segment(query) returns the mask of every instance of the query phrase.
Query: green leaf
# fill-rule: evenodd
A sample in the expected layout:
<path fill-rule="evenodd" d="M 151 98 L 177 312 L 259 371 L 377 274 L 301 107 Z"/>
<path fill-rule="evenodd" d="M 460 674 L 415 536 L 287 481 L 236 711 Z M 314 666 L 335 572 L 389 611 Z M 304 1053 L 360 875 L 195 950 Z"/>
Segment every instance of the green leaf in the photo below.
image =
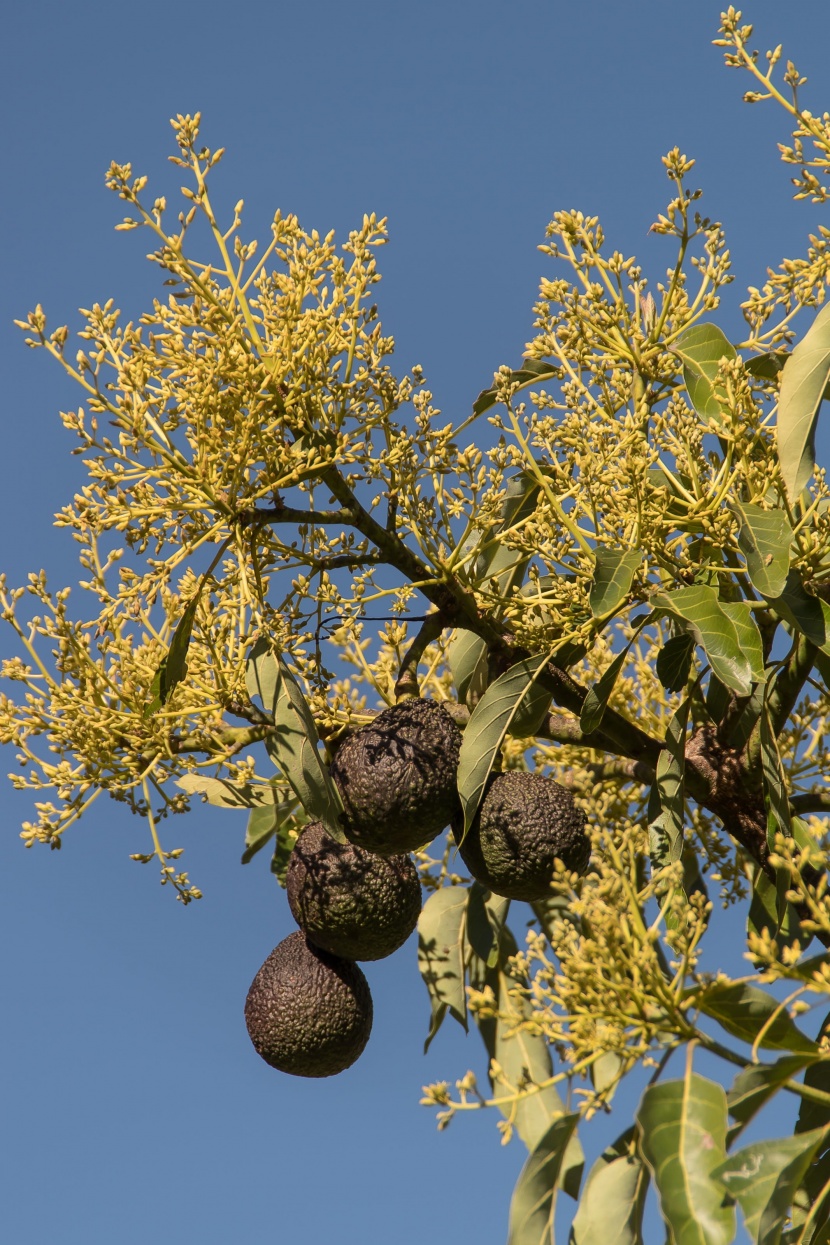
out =
<path fill-rule="evenodd" d="M 614 1051 L 607 1051 L 602 1054 L 591 1064 L 590 1071 L 591 1082 L 594 1089 L 598 1094 L 609 1090 L 605 1102 L 609 1102 L 618 1085 L 620 1078 L 620 1074 L 625 1065 L 624 1059 Z"/>
<path fill-rule="evenodd" d="M 584 932 L 581 919 L 574 911 L 571 898 L 567 894 L 551 892 L 541 899 L 533 901 L 530 906 L 541 928 L 551 943 L 555 941 L 559 932 L 565 925 L 580 933 Z"/>
<path fill-rule="evenodd" d="M 818 652 L 815 665 L 821 677 L 824 681 L 825 687 L 830 688 L 830 658 L 826 653 Z"/>
<path fill-rule="evenodd" d="M 487 688 L 489 677 L 489 656 L 487 642 L 470 632 L 458 631 L 449 646 L 448 658 L 459 701 L 474 707 Z M 549 710 L 552 695 L 538 684 L 531 684 L 528 689 L 510 725 L 509 733 L 519 737 L 527 737 L 535 734 Z M 507 596 L 513 585 L 524 575 L 529 559 L 525 558 L 517 562 L 510 551 L 504 550 L 505 557 L 514 558 L 509 570 L 498 572 L 502 559 L 497 552 L 487 575 L 479 577 L 476 582 L 492 573 L 499 580 L 499 590 Z M 573 654 L 572 662 L 580 660 L 584 651 Z M 496 610 L 493 617 L 498 617 L 502 611 Z"/>
<path fill-rule="evenodd" d="M 271 805 L 253 809 L 249 815 L 244 849 L 241 860 L 241 864 L 247 864 L 264 847 L 274 838 L 275 842 L 270 868 L 277 878 L 280 886 L 285 887 L 285 878 L 291 853 L 298 836 L 298 829 L 293 819 L 293 814 L 296 810 L 296 802 L 292 801 L 282 805 Z"/>
<path fill-rule="evenodd" d="M 523 601 L 523 607 L 533 618 L 546 623 L 551 622 L 551 615 L 546 598 L 546 594 L 555 596 L 559 583 L 563 579 L 567 582 L 575 582 L 575 576 L 569 575 L 562 576 L 554 575 L 539 575 L 525 581 L 522 586 L 520 592 L 522 597 L 527 598 L 526 605 Z"/>
<path fill-rule="evenodd" d="M 756 685 L 750 697 L 744 699 L 739 711 L 731 725 L 727 735 L 726 742 L 740 753 L 750 739 L 764 707 L 767 689 L 765 682 Z"/>
<path fill-rule="evenodd" d="M 782 905 L 779 889 L 763 870 L 759 869 L 754 883 L 747 921 L 747 933 L 761 935 L 765 929 L 780 950 L 798 941 L 804 950 L 811 940 L 811 935 L 802 933 L 798 914 L 792 904 L 784 900 Z M 785 879 L 789 889 L 789 873 Z"/>
<path fill-rule="evenodd" d="M 550 365 L 536 360 L 526 360 L 524 367 L 511 373 L 510 382 L 524 388 L 535 382 L 557 377 L 557 370 Z M 481 392 L 473 405 L 473 413 L 478 416 L 495 406 L 498 400 L 495 389 L 492 388 Z"/>
<path fill-rule="evenodd" d="M 802 1098 L 795 1132 L 800 1133 L 821 1127 L 826 1129 L 830 1124 L 830 1105 Z M 830 1056 L 816 1061 L 805 1074 L 804 1082 L 806 1086 L 830 1095 Z M 820 1031 L 820 1037 L 826 1037 L 830 1031 L 830 1012 L 823 1021 Z"/>
<path fill-rule="evenodd" d="M 500 1015 L 498 1019 L 476 1015 L 475 1019 L 490 1060 L 490 1081 L 493 1098 L 503 1114 L 511 1123 L 529 1151 L 534 1150 L 550 1126 L 552 1120 L 566 1113 L 565 1106 L 555 1086 L 547 1084 L 553 1074 L 549 1047 L 543 1036 L 518 1027 L 531 1014 L 527 1001 L 515 994 L 516 986 L 526 986 L 526 981 L 518 975 L 509 958 L 517 953 L 516 942 L 506 925 L 501 933 L 497 965 L 488 967 L 481 958 L 472 953 L 470 964 L 470 986 L 480 991 L 489 986 L 497 1002 Z M 578 1138 L 573 1136 L 567 1150 L 560 1175 L 560 1186 L 572 1197 L 577 1198 L 584 1157 Z M 516 1099 L 517 1089 L 543 1085 Z M 494 896 L 485 902 L 491 908 Z"/>
<path fill-rule="evenodd" d="M 280 811 L 276 805 L 268 805 L 251 809 L 248 819 L 244 849 L 241 860 L 242 865 L 249 863 L 257 853 L 275 837 L 281 820 Z"/>
<path fill-rule="evenodd" d="M 765 702 L 759 721 L 760 754 L 765 800 L 767 808 L 767 840 L 770 850 L 774 849 L 775 834 L 780 833 L 788 837 L 792 837 L 792 826 L 789 805 L 789 796 L 786 777 L 782 765 L 775 734 L 770 719 L 768 706 Z"/>
<path fill-rule="evenodd" d="M 631 638 L 606 669 L 596 684 L 588 690 L 580 715 L 580 728 L 586 735 L 600 727 L 611 694 L 632 646 L 643 627 L 653 621 L 655 616 L 652 612 L 639 619 Z"/>
<path fill-rule="evenodd" d="M 763 379 L 774 380 L 780 377 L 782 371 L 790 356 L 790 352 L 782 351 L 770 351 L 759 355 L 753 356 L 745 362 L 745 369 L 749 374 Z M 830 383 L 825 389 L 823 397 L 830 400 Z"/>
<path fill-rule="evenodd" d="M 685 383 L 692 406 L 704 421 L 721 420 L 722 412 L 717 396 L 718 391 L 717 378 L 720 362 L 725 358 L 730 360 L 737 357 L 737 352 L 719 328 L 712 324 L 698 324 L 688 329 L 678 337 L 671 349 L 681 358 Z"/>
<path fill-rule="evenodd" d="M 637 549 L 625 551 L 603 547 L 595 549 L 595 571 L 589 599 L 592 615 L 598 619 L 605 618 L 614 613 L 627 598 L 636 572 L 643 560 L 643 551 Z"/>
<path fill-rule="evenodd" d="M 783 369 L 779 397 L 777 421 L 777 445 L 783 480 L 791 499 L 796 499 L 807 484 L 813 472 L 815 463 L 815 431 L 820 404 L 830 376 L 830 304 L 826 304 L 819 312 L 804 338 L 795 346 Z"/>
<path fill-rule="evenodd" d="M 737 632 L 740 649 L 749 662 L 752 683 L 762 682 L 766 677 L 763 652 L 763 644 L 759 629 L 752 615 L 752 605 L 746 601 L 738 601 L 734 602 L 722 600 L 719 603 L 721 609 L 733 623 Z"/>
<path fill-rule="evenodd" d="M 252 648 L 246 667 L 246 683 L 250 695 L 260 697 L 264 711 L 275 727 L 275 733 L 266 738 L 266 750 L 280 772 L 287 780 L 309 818 L 321 822 L 329 835 L 339 842 L 346 843 L 339 819 L 342 807 L 338 792 L 318 751 L 319 740 L 313 716 L 300 687 L 283 661 L 276 658 L 271 651 L 269 641 L 262 637 Z"/>
<path fill-rule="evenodd" d="M 535 1148 L 549 1125 L 552 1117 L 564 1113 L 564 1104 L 556 1088 L 551 1086 L 529 1093 L 517 1103 L 514 1101 L 517 1089 L 530 1085 L 543 1084 L 552 1077 L 552 1067 L 548 1048 L 543 1036 L 521 1029 L 515 1031 L 515 1023 L 499 1018 L 496 1025 L 494 1057 L 501 1070 L 501 1077 L 494 1080 L 493 1097 L 497 1101 L 501 1098 L 510 1099 L 501 1112 L 508 1118 L 512 1118 L 515 1129 L 529 1150 Z M 516 1005 L 507 998 L 507 989 L 515 984 L 515 979 L 502 968 L 500 972 L 500 987 L 498 995 L 500 1005 L 509 1011 L 515 1011 Z M 581 1151 L 578 1164 L 581 1175 Z"/>
<path fill-rule="evenodd" d="M 722 722 L 733 703 L 733 695 L 714 674 L 710 672 L 705 699 L 706 711 L 713 723 L 718 725 Z"/>
<path fill-rule="evenodd" d="M 770 351 L 758 355 L 754 355 L 745 361 L 745 371 L 751 375 L 762 379 L 773 380 L 778 378 L 789 356 L 788 352 L 780 351 Z"/>
<path fill-rule="evenodd" d="M 496 578 L 502 595 L 507 596 L 523 578 L 530 558 L 516 553 L 501 542 L 506 532 L 521 523 L 534 512 L 540 488 L 538 480 L 525 470 L 508 479 L 499 519 L 484 530 L 476 528 L 462 546 L 460 565 L 466 568 L 469 581 L 477 585 L 485 579 Z M 486 642 L 471 632 L 457 631 L 450 646 L 448 656 L 460 702 L 478 697 L 486 690 L 488 678 L 488 652 Z"/>
<path fill-rule="evenodd" d="M 448 659 L 459 703 L 467 702 L 469 698 L 476 700 L 486 691 L 489 666 L 488 653 L 486 642 L 472 632 L 462 630 L 455 633 L 448 649 Z"/>
<path fill-rule="evenodd" d="M 737 1075 L 727 1096 L 729 1114 L 737 1121 L 739 1127 L 730 1130 L 730 1145 L 740 1132 L 782 1087 L 786 1081 L 796 1077 L 816 1056 L 799 1054 L 783 1056 L 771 1064 L 749 1064 Z"/>
<path fill-rule="evenodd" d="M 648 1171 L 637 1155 L 630 1152 L 634 1129 L 630 1128 L 601 1154 L 591 1169 L 573 1221 L 571 1241 L 572 1245 L 642 1245 L 641 1224 L 644 1200 L 648 1185 Z"/>
<path fill-rule="evenodd" d="M 715 1020 L 729 1033 L 750 1044 L 769 1049 L 779 1049 L 812 1056 L 817 1050 L 816 1043 L 801 1032 L 789 1016 L 785 1007 L 771 995 L 757 987 L 743 982 L 719 982 L 708 985 L 697 995 L 695 1002 L 702 1012 Z"/>
<path fill-rule="evenodd" d="M 793 533 L 786 513 L 782 510 L 765 510 L 760 506 L 748 503 L 735 503 L 733 508 L 741 523 L 738 539 L 739 546 L 746 560 L 749 578 L 755 589 L 765 597 L 778 597 L 784 590 L 789 570 L 790 547 L 793 539 Z"/>
<path fill-rule="evenodd" d="M 795 1135 L 802 1135 L 816 1129 L 824 1130 L 824 1140 L 819 1148 L 819 1157 L 808 1170 L 802 1182 L 807 1201 L 812 1208 L 821 1200 L 823 1213 L 818 1222 L 827 1215 L 828 1207 L 824 1187 L 830 1175 L 830 1105 L 802 1097 L 795 1129 Z M 830 1095 L 830 1056 L 815 1060 L 807 1069 L 804 1078 L 804 1086 Z M 830 1031 L 830 1013 L 824 1019 L 818 1036 L 825 1039 Z M 815 1236 L 811 1242 L 817 1240 Z"/>
<path fill-rule="evenodd" d="M 579 663 L 586 655 L 588 651 L 588 644 L 573 642 L 566 642 L 553 649 L 550 655 L 550 660 L 556 664 L 561 670 L 568 670 L 573 666 Z"/>
<path fill-rule="evenodd" d="M 798 1136 L 755 1142 L 729 1157 L 712 1174 L 740 1204 L 748 1231 L 757 1245 L 779 1245 L 795 1193 L 825 1135 L 822 1128 Z"/>
<path fill-rule="evenodd" d="M 540 490 L 539 477 L 524 469 L 507 480 L 499 517 L 484 528 L 475 528 L 461 546 L 457 561 L 457 566 L 465 572 L 470 583 L 479 584 L 486 579 L 496 578 L 501 592 L 507 596 L 514 585 L 522 580 L 529 560 L 528 556 L 516 552 L 504 542 L 504 537 L 513 529 L 520 526 L 534 512 Z"/>
<path fill-rule="evenodd" d="M 279 663 L 266 637 L 260 637 L 253 646 L 248 655 L 246 663 L 246 688 L 251 699 L 258 697 L 266 715 L 273 721 L 273 710 L 278 695 L 279 675 Z"/>
<path fill-rule="evenodd" d="M 467 887 L 449 886 L 434 892 L 425 903 L 418 921 L 418 967 L 429 994 L 432 1011 L 430 1029 L 424 1046 L 425 1054 L 448 1011 L 467 1030 L 467 1020 L 464 961 L 464 944 L 468 897 Z"/>
<path fill-rule="evenodd" d="M 676 692 L 682 691 L 688 681 L 695 644 L 694 639 L 688 632 L 672 637 L 664 644 L 656 659 L 656 672 L 661 684 L 667 691 Z"/>
<path fill-rule="evenodd" d="M 814 983 L 816 979 L 814 974 L 819 973 L 824 978 L 826 966 L 830 965 L 830 952 L 825 952 L 801 961 L 791 967 L 790 973 L 794 978 L 806 983 Z M 794 819 L 794 839 L 800 846 L 800 839 L 797 830 L 800 819 Z"/>
<path fill-rule="evenodd" d="M 176 627 L 167 653 L 161 662 L 151 685 L 151 700 L 144 708 L 142 716 L 146 719 L 167 703 L 175 687 L 185 678 L 187 671 L 186 659 L 201 591 L 201 584 L 199 590 L 185 609 Z"/>
<path fill-rule="evenodd" d="M 711 1175 L 725 1158 L 726 1096 L 722 1086 L 689 1071 L 682 1080 L 659 1082 L 645 1090 L 636 1118 L 640 1128 L 642 1153 L 652 1173 L 659 1197 L 661 1212 L 671 1231 L 674 1245 L 731 1245 L 734 1229 L 734 1209 L 724 1203 L 722 1191 Z"/>
<path fill-rule="evenodd" d="M 687 697 L 672 716 L 666 729 L 665 744 L 658 756 L 655 779 L 648 802 L 649 836 L 649 854 L 653 873 L 681 860 L 684 854 L 684 823 L 685 795 L 684 791 L 686 730 L 692 697 Z M 667 915 L 667 923 L 671 929 L 677 925 L 677 915 L 671 911 Z"/>
<path fill-rule="evenodd" d="M 287 794 L 283 788 L 270 784 L 256 784 L 250 783 L 236 784 L 226 780 L 189 773 L 176 780 L 176 785 L 190 794 L 201 795 L 206 802 L 214 806 L 232 809 L 252 808 L 286 801 Z"/>
<path fill-rule="evenodd" d="M 555 1119 L 526 1161 L 514 1190 L 510 1208 L 508 1245 L 549 1245 L 552 1234 L 556 1187 L 566 1152 L 579 1120 L 579 1114 L 575 1113 Z"/>
<path fill-rule="evenodd" d="M 518 706 L 516 712 L 511 721 L 507 732 L 512 738 L 532 738 L 540 730 L 548 715 L 553 695 L 539 680 L 529 686 Z"/>
<path fill-rule="evenodd" d="M 753 620 L 739 631 L 733 618 L 718 598 L 717 590 L 700 584 L 667 592 L 659 591 L 652 594 L 651 604 L 654 609 L 671 615 L 685 625 L 705 652 L 712 669 L 721 682 L 741 696 L 749 695 L 753 680 L 753 663 L 743 648 L 749 631 L 758 632 Z M 756 643 L 753 639 L 752 647 L 761 652 L 760 632 Z"/>
<path fill-rule="evenodd" d="M 510 900 L 500 896 L 493 895 L 477 882 L 473 882 L 469 889 L 466 928 L 466 936 L 474 954 L 491 968 L 498 964 L 500 942 L 510 906 Z"/>
<path fill-rule="evenodd" d="M 790 570 L 781 596 L 766 599 L 779 616 L 796 629 L 819 648 L 830 654 L 830 609 L 823 601 L 807 592 L 796 570 Z"/>
<path fill-rule="evenodd" d="M 516 584 L 521 582 L 530 559 L 503 543 L 503 538 L 511 529 L 519 527 L 531 516 L 536 508 L 540 487 L 538 479 L 526 470 L 513 476 L 507 481 L 500 521 L 490 529 L 489 538 L 482 548 L 475 564 L 476 582 L 497 578 L 501 594 L 508 596 Z"/>
<path fill-rule="evenodd" d="M 689 899 L 695 894 L 700 894 L 703 898 L 704 902 L 708 902 L 708 889 L 700 868 L 700 863 L 697 852 L 693 846 L 685 842 L 682 855 L 683 867 L 683 889 Z M 708 925 L 708 916 L 706 920 Z"/>
<path fill-rule="evenodd" d="M 458 790 L 464 812 L 464 826 L 461 838 L 466 834 L 472 824 L 483 795 L 489 775 L 502 743 L 530 687 L 543 672 L 549 661 L 549 656 L 518 662 L 491 685 L 474 710 L 464 731 L 457 774 Z"/>
<path fill-rule="evenodd" d="M 620 652 L 606 669 L 596 684 L 588 690 L 580 713 L 580 727 L 583 733 L 589 734 L 600 726 L 606 710 L 608 701 L 631 648 L 632 640 Z"/>
<path fill-rule="evenodd" d="M 793 1226 L 785 1230 L 781 1238 L 782 1245 L 830 1245 L 830 1153 L 826 1152 L 814 1157 L 800 1187 L 795 1191 L 790 1218 Z"/>
<path fill-rule="evenodd" d="M 278 835 L 272 856 L 270 868 L 282 888 L 286 889 L 286 878 L 291 855 L 296 838 L 292 839 Z"/>
<path fill-rule="evenodd" d="M 809 1241 L 802 1241 L 802 1245 L 830 1245 L 830 1216 L 825 1205 L 816 1222 L 816 1231 L 810 1236 Z"/>
<path fill-rule="evenodd" d="M 554 1087 L 531 1093 L 521 1100 L 514 1116 L 516 1088 L 508 1089 L 498 1081 L 493 1094 L 495 1101 L 500 1097 L 511 1099 L 499 1109 L 506 1118 L 511 1119 L 517 1133 L 528 1148 L 532 1146 L 537 1135 L 549 1126 L 552 1119 L 560 1118 L 565 1110 L 565 1105 Z M 578 1199 L 584 1163 L 584 1154 L 578 1137 L 575 1132 L 570 1138 L 563 1158 L 559 1174 L 559 1186 L 574 1200 Z M 539 1039 L 529 1039 L 526 1034 L 507 1037 L 499 1033 L 496 1047 L 503 1057 L 510 1056 L 509 1063 L 520 1052 L 525 1059 L 531 1059 Z M 513 1087 L 525 1085 L 519 1077 L 522 1069 L 513 1070 L 510 1079 Z M 500 1085 L 505 1092 L 497 1092 Z"/>
<path fill-rule="evenodd" d="M 517 1087 L 523 1087 L 529 1078 L 536 1084 L 540 1084 L 543 1038 L 523 1031 L 511 1035 L 503 1022 L 498 1022 L 496 1039 L 496 1057 L 510 1086 L 499 1080 L 494 1086 L 493 1096 L 496 1101 L 500 1098 L 510 1099 L 501 1109 L 503 1115 L 512 1120 L 517 1133 L 529 1149 L 535 1145 L 552 1119 L 564 1113 L 564 1103 L 554 1086 L 533 1092 L 521 1099 L 517 1108 L 514 1100 Z M 584 1156 L 578 1137 L 573 1135 L 562 1165 L 560 1179 L 563 1190 L 575 1200 L 578 1196 L 584 1162 Z M 549 1067 L 547 1078 L 552 1075 Z"/>

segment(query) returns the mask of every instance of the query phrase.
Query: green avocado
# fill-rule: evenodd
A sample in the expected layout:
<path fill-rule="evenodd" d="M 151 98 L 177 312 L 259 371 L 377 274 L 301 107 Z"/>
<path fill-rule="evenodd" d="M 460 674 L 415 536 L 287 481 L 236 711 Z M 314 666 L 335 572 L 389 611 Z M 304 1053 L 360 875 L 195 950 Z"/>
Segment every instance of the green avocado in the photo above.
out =
<path fill-rule="evenodd" d="M 250 987 L 245 1004 L 245 1018 L 250 1038 L 258 1054 L 271 1066 L 283 1072 L 306 1077 L 326 1077 L 339 1073 L 355 1062 L 364 1049 L 371 1031 L 373 1012 L 371 996 L 365 976 L 356 964 L 328 953 L 308 942 L 304 934 L 299 931 L 290 935 L 273 950 L 257 973 Z"/>
<path fill-rule="evenodd" d="M 461 743 L 461 731 L 443 707 L 435 701 L 416 698 L 405 700 L 386 710 L 342 743 L 333 761 L 330 772 L 340 792 L 344 808 L 343 829 L 350 842 L 383 856 L 410 852 L 432 841 L 451 821 L 459 807 L 456 779 Z"/>
<path fill-rule="evenodd" d="M 343 845 L 333 840 L 319 822 L 311 822 L 301 833 L 290 856 L 286 878 L 286 887 L 290 909 L 299 926 L 313 943 L 331 953 L 352 960 L 377 960 L 392 954 L 403 944 L 415 928 L 421 909 L 421 887 L 416 867 L 408 855 L 382 857 L 351 844 Z"/>
<path fill-rule="evenodd" d="M 533 901 L 543 898 L 549 893 L 556 858 L 561 859 L 568 870 L 582 875 L 588 866 L 592 844 L 585 832 L 585 816 L 576 805 L 570 792 L 550 778 L 523 771 L 508 771 L 492 777 L 471 829 L 459 847 L 460 855 L 474 878 L 494 893 L 513 899 Z M 455 841 L 460 841 L 463 822 L 458 818 L 454 823 Z"/>

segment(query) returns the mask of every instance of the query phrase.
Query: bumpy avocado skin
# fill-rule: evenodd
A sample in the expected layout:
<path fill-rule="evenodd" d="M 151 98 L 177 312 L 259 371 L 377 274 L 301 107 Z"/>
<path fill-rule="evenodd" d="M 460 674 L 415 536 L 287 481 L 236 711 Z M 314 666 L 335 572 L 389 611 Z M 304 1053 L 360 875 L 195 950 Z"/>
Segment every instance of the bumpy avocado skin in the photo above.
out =
<path fill-rule="evenodd" d="M 255 976 L 246 999 L 245 1018 L 251 1040 L 259 1055 L 272 1067 L 294 1075 L 319 1078 L 337 1074 L 355 1062 L 367 1043 L 372 1027 L 373 1008 L 367 980 L 357 965 L 314 947 L 300 930 L 290 935 L 273 950 Z"/>
<path fill-rule="evenodd" d="M 554 870 L 554 858 L 560 858 L 569 870 L 581 874 L 587 869 L 591 848 L 590 841 L 584 830 L 585 818 L 566 789 L 548 777 L 521 771 L 510 771 L 496 775 L 491 781 L 475 820 L 459 849 L 461 857 L 474 878 L 495 893 L 512 899 L 535 901 L 548 895 Z M 460 839 L 462 823 L 457 819 L 453 826 L 456 839 Z"/>
<path fill-rule="evenodd" d="M 343 829 L 351 843 L 385 856 L 409 852 L 430 842 L 449 824 L 459 808 L 456 779 L 462 734 L 448 713 L 435 701 L 410 698 L 382 712 L 372 722 L 346 739 L 339 749 L 331 766 L 331 774 L 339 789 L 344 806 Z"/>
<path fill-rule="evenodd" d="M 416 868 L 408 854 L 382 857 L 351 844 L 343 845 L 332 839 L 319 822 L 311 822 L 300 834 L 289 859 L 286 882 L 289 905 L 295 920 L 311 941 L 328 952 L 352 960 L 377 960 L 392 954 L 403 944 L 415 928 L 421 909 L 421 887 Z"/>

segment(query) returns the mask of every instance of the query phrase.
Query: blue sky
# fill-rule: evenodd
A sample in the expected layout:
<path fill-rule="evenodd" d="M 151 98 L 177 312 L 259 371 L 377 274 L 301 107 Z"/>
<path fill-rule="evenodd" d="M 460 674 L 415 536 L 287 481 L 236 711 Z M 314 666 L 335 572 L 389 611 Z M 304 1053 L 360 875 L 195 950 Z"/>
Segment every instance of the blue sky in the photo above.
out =
<path fill-rule="evenodd" d="M 56 412 L 76 405 L 76 394 L 42 354 L 26 351 L 12 321 L 41 301 L 54 324 L 73 321 L 76 308 L 109 298 L 135 314 L 159 289 L 142 234 L 113 233 L 122 205 L 102 187 L 109 160 L 129 161 L 161 190 L 177 185 L 165 158 L 171 149 L 170 115 L 201 109 L 205 142 L 229 150 L 216 181 L 220 204 L 246 199 L 246 232 L 263 236 L 275 207 L 297 213 L 305 226 L 346 234 L 370 210 L 389 217 L 391 242 L 381 253 L 380 313 L 396 340 L 399 371 L 420 362 L 447 418 L 460 418 L 501 363 L 517 364 L 531 332 L 531 305 L 546 262 L 536 249 L 553 210 L 574 207 L 600 215 L 613 246 L 638 254 L 655 278 L 670 260 L 664 242 L 646 232 L 669 193 L 660 157 L 675 144 L 698 161 L 693 179 L 707 191 L 702 207 L 725 224 L 738 278 L 720 320 L 727 332 L 741 333 L 736 307 L 746 283 L 761 284 L 766 265 L 800 252 L 826 211 L 793 203 L 774 145 L 788 137 L 783 113 L 740 103 L 746 83 L 711 46 L 721 5 L 707 1 L 570 4 L 554 0 L 388 2 L 373 9 L 323 1 L 220 4 L 35 3 L 7 12 L 0 84 L 5 125 L 0 347 L 6 391 L 0 564 L 14 584 L 42 565 L 57 582 L 75 576 L 73 542 L 52 527 L 52 515 L 83 479 Z M 367 966 L 377 1014 L 372 1040 L 360 1062 L 340 1077 L 318 1082 L 282 1078 L 259 1061 L 248 1043 L 241 1011 L 249 982 L 264 956 L 294 925 L 262 861 L 239 867 L 244 818 L 201 807 L 174 829 L 204 900 L 185 909 L 127 854 L 145 849 L 145 828 L 117 805 L 100 802 L 58 853 L 23 850 L 16 833 L 30 806 L 6 785 L 0 788 L 0 945 L 5 1021 L 0 1035 L 5 1238 L 16 1245 L 319 1242 L 371 1245 L 504 1241 L 509 1195 L 525 1156 L 518 1142 L 501 1149 L 494 1116 L 476 1113 L 437 1136 L 432 1114 L 417 1104 L 422 1083 L 484 1070 L 479 1041 L 447 1026 L 423 1058 L 428 1009 L 411 942 L 391 960 Z M 825 0 L 756 0 L 743 6 L 763 49 L 780 41 L 810 79 L 808 107 L 830 108 L 830 11 Z"/>

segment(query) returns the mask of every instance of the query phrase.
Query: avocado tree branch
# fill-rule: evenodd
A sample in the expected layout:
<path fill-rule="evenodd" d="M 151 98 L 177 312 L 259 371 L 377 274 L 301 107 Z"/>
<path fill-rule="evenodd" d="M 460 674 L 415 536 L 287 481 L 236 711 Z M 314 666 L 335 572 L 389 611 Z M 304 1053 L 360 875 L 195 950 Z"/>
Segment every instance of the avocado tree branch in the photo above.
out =
<path fill-rule="evenodd" d="M 595 782 L 599 782 L 614 779 L 621 779 L 628 780 L 650 786 L 655 780 L 655 770 L 640 761 L 621 758 L 612 758 L 588 764 L 586 768 L 593 776 Z"/>
<path fill-rule="evenodd" d="M 354 523 L 355 516 L 348 506 L 337 510 L 313 510 L 282 505 L 276 505 L 271 507 L 239 511 L 238 520 L 240 527 L 262 526 L 283 523 L 302 525 L 313 523 L 322 525 L 329 524 L 350 525 Z"/>
<path fill-rule="evenodd" d="M 355 569 L 362 568 L 368 565 L 376 565 L 382 563 L 383 559 L 378 552 L 368 552 L 363 554 L 340 554 L 311 559 L 308 563 L 313 570 Z"/>
<path fill-rule="evenodd" d="M 741 753 L 721 743 L 715 730 L 700 728 L 691 735 L 686 748 L 685 782 L 688 793 L 695 801 L 719 818 L 727 831 L 767 873 L 771 873 L 766 832 L 766 812 L 761 791 L 749 786 Z M 613 709 L 607 707 L 600 726 L 588 735 L 583 735 L 582 742 L 592 744 L 603 750 L 642 764 L 650 771 L 656 771 L 657 762 L 663 746 Z M 557 703 L 579 715 L 587 692 L 566 672 L 550 664 L 545 674 L 555 689 L 554 696 Z"/>
<path fill-rule="evenodd" d="M 309 511 L 280 505 L 244 513 L 241 517 L 246 525 L 272 523 L 337 523 L 355 527 L 376 546 L 380 557 L 372 556 L 366 560 L 382 561 L 395 568 L 408 580 L 417 585 L 419 590 L 444 616 L 444 626 L 461 626 L 474 631 L 489 643 L 501 642 L 501 633 L 497 626 L 478 613 L 474 596 L 463 589 L 456 580 L 440 580 L 433 568 L 419 558 L 401 539 L 394 530 L 378 523 L 357 499 L 347 480 L 335 466 L 328 466 L 321 470 L 319 478 L 341 504 L 340 510 Z"/>
<path fill-rule="evenodd" d="M 642 761 L 655 769 L 662 746 L 661 742 L 652 738 L 645 732 L 618 712 L 609 707 L 605 711 L 601 724 L 596 730 L 581 736 L 585 744 L 626 757 L 631 760 Z M 578 717 L 581 711 L 588 692 L 569 673 L 553 663 L 548 663 L 545 674 L 545 684 L 551 688 L 555 702 Z"/>
<path fill-rule="evenodd" d="M 583 745 L 587 747 L 592 746 L 591 741 L 581 730 L 578 719 L 573 717 L 555 713 L 550 713 L 542 723 L 536 733 L 538 737 L 550 740 L 557 743 Z"/>
<path fill-rule="evenodd" d="M 419 696 L 419 689 L 417 674 L 417 667 L 427 647 L 439 637 L 445 626 L 441 612 L 436 612 L 425 619 L 405 655 L 400 667 L 394 690 L 396 701 L 408 695 Z"/>
<path fill-rule="evenodd" d="M 354 515 L 352 522 L 362 534 L 374 543 L 387 562 L 418 587 L 425 597 L 442 612 L 447 626 L 461 626 L 474 631 L 490 643 L 499 642 L 502 637 L 499 628 L 480 614 L 473 594 L 464 590 L 455 579 L 440 580 L 433 568 L 419 558 L 397 535 L 376 521 L 357 499 L 347 481 L 337 467 L 329 466 L 321 474 L 321 480 L 341 504 Z"/>
<path fill-rule="evenodd" d="M 769 850 L 766 830 L 767 820 L 762 791 L 758 788 L 748 786 L 742 755 L 738 750 L 727 746 L 720 741 L 714 728 L 699 728 L 689 737 L 685 752 L 685 783 L 688 794 L 702 806 L 719 817 L 725 829 L 774 880 L 774 871 L 769 864 Z"/>
<path fill-rule="evenodd" d="M 823 790 L 816 790 L 791 796 L 789 801 L 792 812 L 799 816 L 811 813 L 830 813 L 830 792 Z"/>

